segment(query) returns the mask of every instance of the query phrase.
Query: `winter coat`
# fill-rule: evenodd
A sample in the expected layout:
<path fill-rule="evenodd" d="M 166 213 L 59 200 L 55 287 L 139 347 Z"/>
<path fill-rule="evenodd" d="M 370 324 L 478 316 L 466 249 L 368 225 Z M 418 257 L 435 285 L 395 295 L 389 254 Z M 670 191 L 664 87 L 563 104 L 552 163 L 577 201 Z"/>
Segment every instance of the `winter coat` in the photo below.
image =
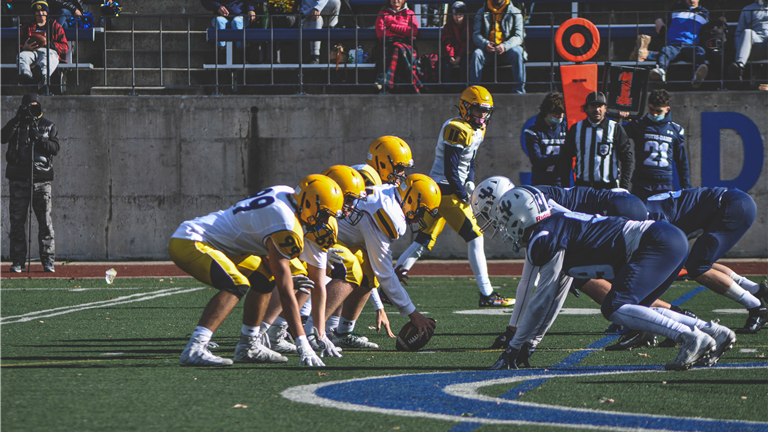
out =
<path fill-rule="evenodd" d="M 465 56 L 467 53 L 467 45 L 468 39 L 473 33 L 472 25 L 468 15 L 465 15 L 465 19 L 461 26 L 457 25 L 454 20 L 450 17 L 443 29 L 442 38 L 443 53 L 445 57 Z M 469 30 L 467 30 L 467 25 L 469 25 Z"/>
<path fill-rule="evenodd" d="M 397 12 L 390 8 L 387 8 L 379 12 L 375 26 L 376 34 L 379 39 L 383 39 L 386 29 L 386 38 L 394 37 L 408 39 L 417 37 L 418 31 L 418 20 L 413 11 L 409 9 L 405 6 Z"/>
<path fill-rule="evenodd" d="M 505 13 L 501 23 L 501 30 L 504 36 L 504 42 L 501 44 L 507 52 L 514 47 L 522 45 L 524 40 L 524 24 L 522 15 L 520 11 L 510 3 Z M 484 4 L 475 16 L 473 36 L 473 41 L 476 47 L 481 49 L 491 42 L 488 39 L 493 23 L 491 13 Z"/>
<path fill-rule="evenodd" d="M 51 48 L 54 48 L 57 52 L 61 60 L 65 60 L 69 48 L 67 39 L 63 27 L 54 20 L 48 20 L 46 26 L 38 27 L 35 21 L 23 25 L 20 31 L 20 37 L 21 47 L 24 43 L 33 33 L 45 33 Z M 49 23 L 52 35 L 48 35 L 46 29 Z"/>

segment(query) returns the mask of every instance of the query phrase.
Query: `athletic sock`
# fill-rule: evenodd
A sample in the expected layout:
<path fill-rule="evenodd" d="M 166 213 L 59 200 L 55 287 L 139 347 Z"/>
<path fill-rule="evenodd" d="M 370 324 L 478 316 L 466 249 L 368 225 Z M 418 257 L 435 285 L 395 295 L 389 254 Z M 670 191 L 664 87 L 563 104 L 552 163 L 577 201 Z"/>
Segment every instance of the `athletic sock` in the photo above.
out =
<path fill-rule="evenodd" d="M 286 320 L 283 317 L 279 316 L 278 316 L 271 325 L 282 326 L 280 327 L 285 326 L 288 324 Z"/>
<path fill-rule="evenodd" d="M 409 271 L 418 260 L 424 252 L 425 247 L 417 242 L 413 242 L 400 256 L 395 266 L 398 267 L 402 266 Z"/>
<path fill-rule="evenodd" d="M 637 305 L 625 304 L 615 311 L 609 318 L 614 323 L 639 331 L 645 331 L 665 336 L 679 342 L 681 335 L 692 331 L 692 328 L 675 319 L 666 316 L 648 307 Z M 680 314 L 676 314 L 675 318 Z"/>
<path fill-rule="evenodd" d="M 302 306 L 300 309 L 300 315 L 305 317 L 310 315 L 312 310 L 312 308 L 311 295 Z"/>
<path fill-rule="evenodd" d="M 731 286 L 723 295 L 743 305 L 748 309 L 760 306 L 760 301 L 756 297 L 746 290 L 734 282 Z"/>
<path fill-rule="evenodd" d="M 210 340 L 212 336 L 213 332 L 207 328 L 201 326 L 197 326 L 195 330 L 191 336 L 191 340 L 196 340 L 202 343 L 207 345 Z"/>
<path fill-rule="evenodd" d="M 342 317 L 337 328 L 336 332 L 339 334 L 345 334 L 349 333 L 353 331 L 355 326 L 356 320 L 348 320 Z"/>
<path fill-rule="evenodd" d="M 326 333 L 332 332 L 334 330 L 338 327 L 340 319 L 340 317 L 335 315 L 332 315 L 326 319 Z"/>
<path fill-rule="evenodd" d="M 308 335 L 312 334 L 314 329 L 313 330 L 314 325 L 312 316 L 306 316 L 306 321 L 304 325 L 304 330 L 306 335 Z"/>
<path fill-rule="evenodd" d="M 483 236 L 480 236 L 468 242 L 468 257 L 470 265 L 477 282 L 481 294 L 485 296 L 491 295 L 493 291 L 488 275 L 487 265 L 484 250 L 484 243 Z"/>
<path fill-rule="evenodd" d="M 752 281 L 742 276 L 732 272 L 729 276 L 738 285 L 752 294 L 758 293 L 759 289 L 759 284 Z"/>
<path fill-rule="evenodd" d="M 662 308 L 657 308 L 655 307 L 651 309 L 664 316 L 674 320 L 682 323 L 687 326 L 692 328 L 694 327 L 701 328 L 708 324 L 708 323 L 700 319 L 691 317 L 687 315 L 674 311 L 670 309 Z"/>
<path fill-rule="evenodd" d="M 260 330 L 261 330 L 259 326 L 249 326 L 245 324 L 243 324 L 241 328 L 241 333 L 244 335 L 252 337 L 258 337 L 260 334 Z"/>
<path fill-rule="evenodd" d="M 264 334 L 268 331 L 271 326 L 272 325 L 268 323 L 263 321 L 260 326 L 260 334 Z"/>

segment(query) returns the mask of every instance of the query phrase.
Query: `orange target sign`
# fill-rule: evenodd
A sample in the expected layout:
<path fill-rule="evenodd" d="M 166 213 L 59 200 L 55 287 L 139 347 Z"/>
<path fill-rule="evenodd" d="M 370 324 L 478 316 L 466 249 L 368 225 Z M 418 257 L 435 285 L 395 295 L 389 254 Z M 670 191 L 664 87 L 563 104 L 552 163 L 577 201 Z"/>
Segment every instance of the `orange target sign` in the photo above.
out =
<path fill-rule="evenodd" d="M 583 18 L 572 18 L 560 25 L 555 35 L 555 42 L 558 53 L 566 60 L 574 62 L 583 62 L 589 60 L 597 53 L 600 43 L 600 37 L 599 32 L 595 25 L 588 20 Z"/>

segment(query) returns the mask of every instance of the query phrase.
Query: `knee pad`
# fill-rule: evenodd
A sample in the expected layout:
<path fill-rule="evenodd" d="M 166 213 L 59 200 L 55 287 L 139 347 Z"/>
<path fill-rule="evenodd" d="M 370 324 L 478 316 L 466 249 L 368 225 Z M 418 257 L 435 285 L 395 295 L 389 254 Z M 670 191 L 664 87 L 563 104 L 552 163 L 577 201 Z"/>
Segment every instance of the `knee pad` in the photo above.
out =
<path fill-rule="evenodd" d="M 601 312 L 605 319 L 610 321 L 610 317 L 621 305 L 616 306 L 613 303 L 616 297 L 616 293 L 614 291 L 610 291 L 606 296 L 603 301 L 601 307 Z"/>
<path fill-rule="evenodd" d="M 220 289 L 222 291 L 230 292 L 238 297 L 238 299 L 242 299 L 246 294 L 249 288 L 247 285 L 235 285 Z"/>
<path fill-rule="evenodd" d="M 255 292 L 264 294 L 272 292 L 275 285 L 275 281 L 269 281 L 266 276 L 255 270 L 249 277 L 249 281 L 251 285 L 251 290 L 255 291 Z"/>

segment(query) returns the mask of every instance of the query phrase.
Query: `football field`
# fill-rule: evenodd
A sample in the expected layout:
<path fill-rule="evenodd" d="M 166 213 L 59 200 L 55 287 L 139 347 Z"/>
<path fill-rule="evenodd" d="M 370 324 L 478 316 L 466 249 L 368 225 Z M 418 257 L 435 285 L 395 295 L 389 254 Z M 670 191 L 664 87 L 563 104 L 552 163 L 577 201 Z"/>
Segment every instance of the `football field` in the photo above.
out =
<path fill-rule="evenodd" d="M 569 295 L 563 311 L 531 359 L 532 370 L 488 371 L 502 351 L 487 349 L 508 322 L 511 308 L 477 308 L 478 293 L 474 280 L 467 277 L 411 277 L 408 291 L 420 311 L 437 320 L 436 334 L 420 353 L 396 352 L 395 341 L 374 330 L 374 311 L 367 305 L 354 331 L 379 344 L 379 350 L 344 349 L 342 358 L 325 358 L 326 368 L 298 367 L 298 356 L 289 356 L 289 363 L 281 365 L 238 364 L 221 368 L 178 366 L 179 356 L 214 290 L 190 278 L 119 278 L 110 286 L 102 279 L 3 279 L 1 290 L 1 424 L 3 431 L 213 431 L 377 431 L 490 431 L 635 430 L 768 431 L 768 329 L 754 335 L 741 335 L 716 367 L 666 373 L 662 366 L 676 357 L 677 349 L 656 347 L 629 351 L 607 352 L 602 350 L 619 336 L 604 333 L 609 324 L 591 299 Z M 662 298 L 691 310 L 704 320 L 717 319 L 730 328 L 743 327 L 747 314 L 739 305 L 689 282 L 676 282 Z M 238 338 L 243 308 L 239 305 L 214 335 L 214 353 L 231 359 Z M 492 277 L 492 282 L 504 296 L 514 296 L 519 278 Z M 407 321 L 387 305 L 394 333 Z"/>

